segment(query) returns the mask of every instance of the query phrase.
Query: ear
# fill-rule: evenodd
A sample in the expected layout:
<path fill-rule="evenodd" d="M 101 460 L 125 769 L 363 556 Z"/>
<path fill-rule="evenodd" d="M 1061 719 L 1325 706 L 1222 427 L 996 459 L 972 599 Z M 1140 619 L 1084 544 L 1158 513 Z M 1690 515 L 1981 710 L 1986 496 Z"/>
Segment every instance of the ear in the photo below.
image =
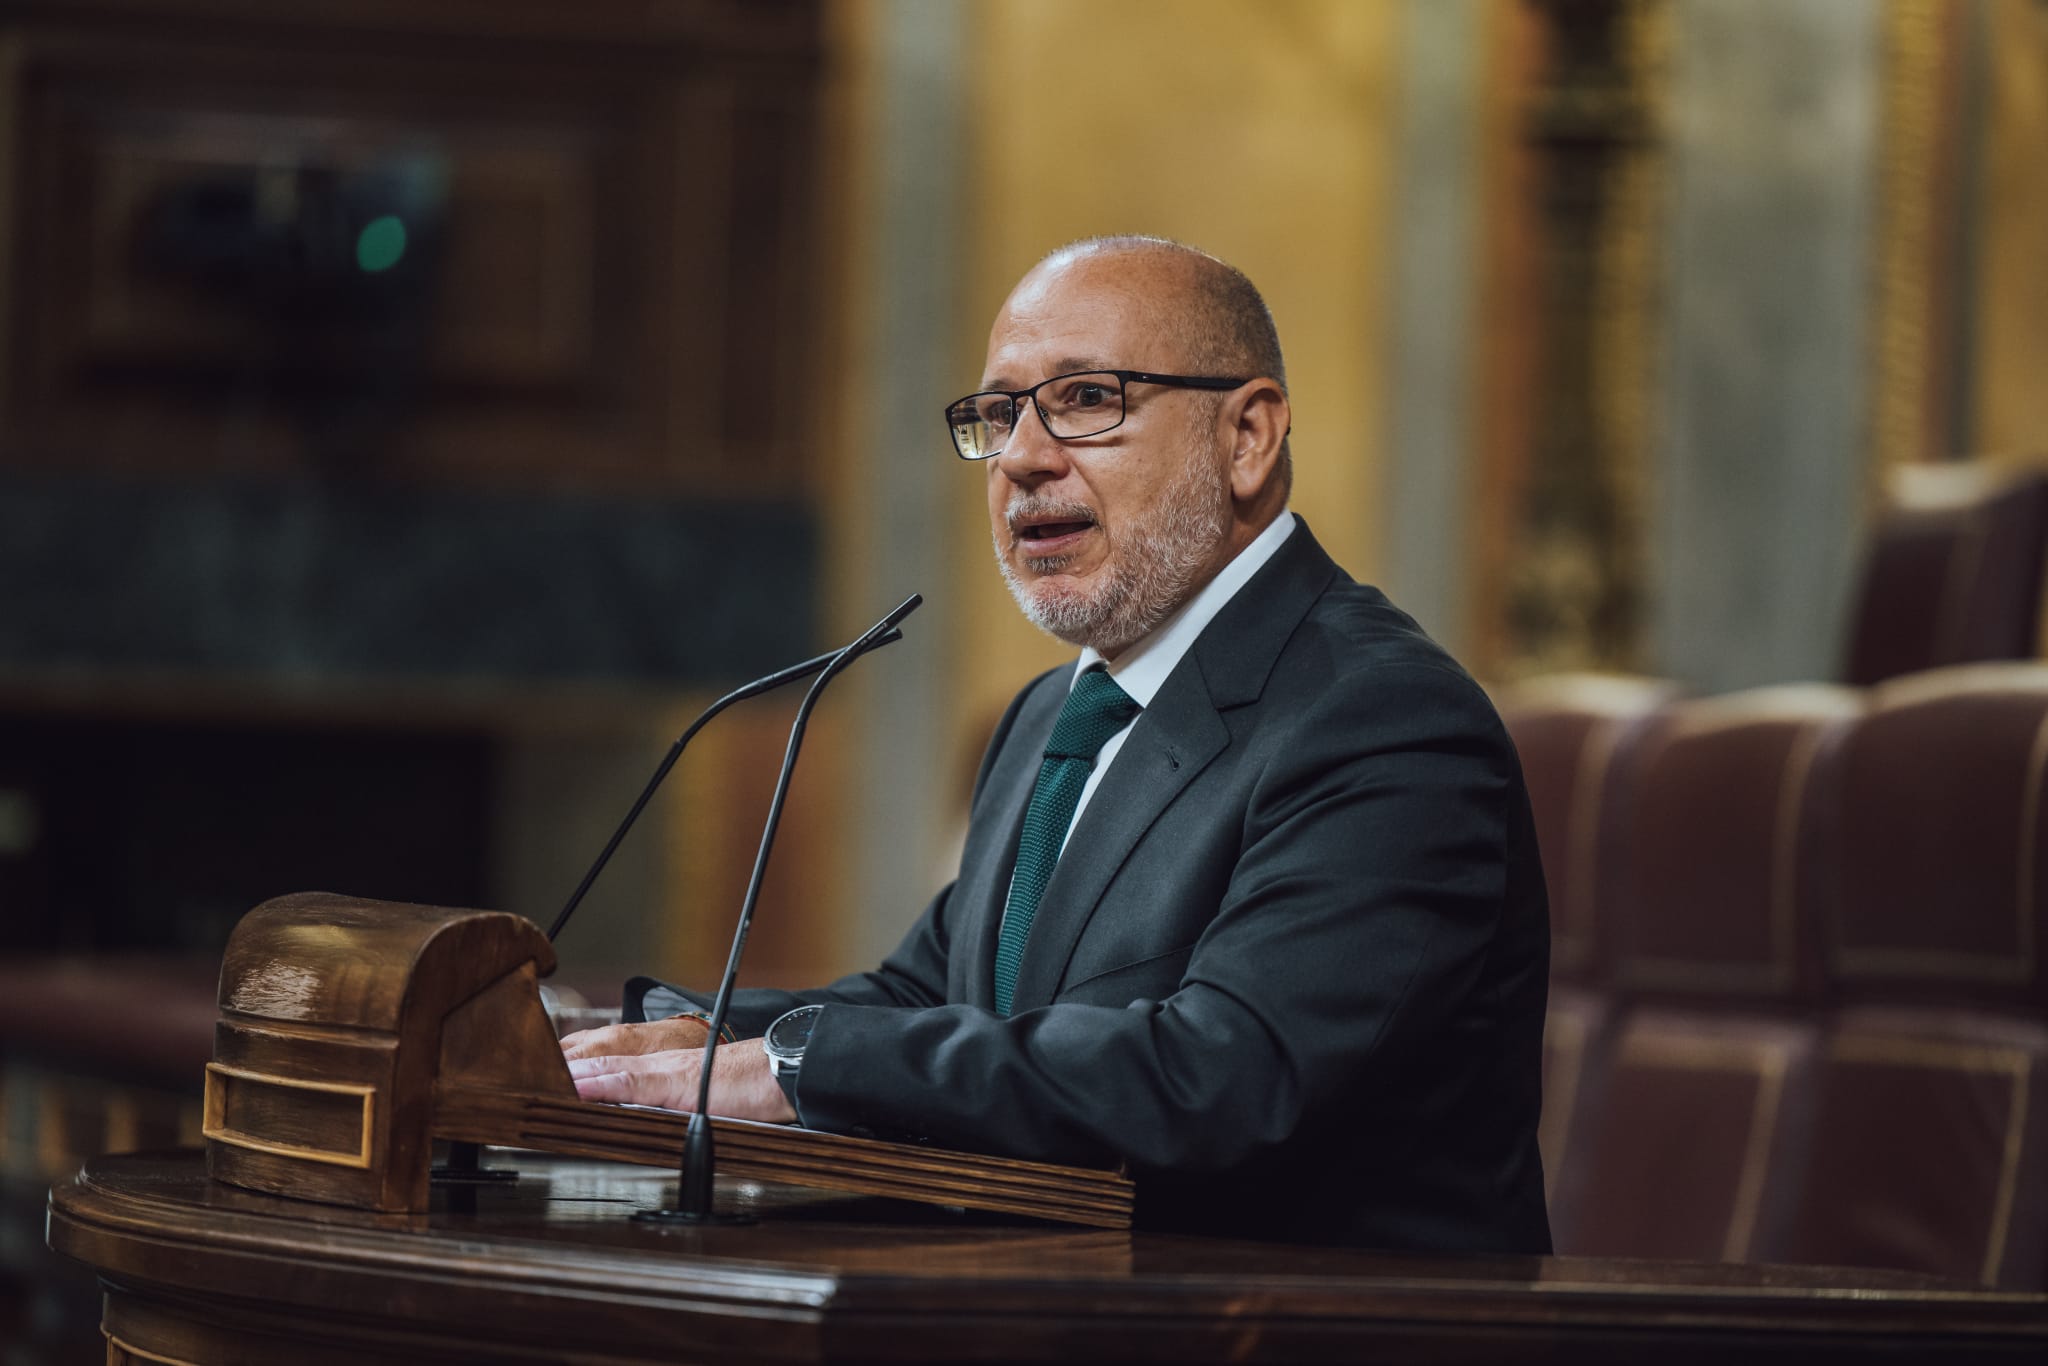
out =
<path fill-rule="evenodd" d="M 1230 444 L 1230 481 L 1233 499 L 1241 503 L 1257 502 L 1271 489 L 1278 474 L 1281 447 L 1291 428 L 1291 408 L 1286 394 L 1275 380 L 1260 377 L 1232 392 L 1218 417 Z"/>

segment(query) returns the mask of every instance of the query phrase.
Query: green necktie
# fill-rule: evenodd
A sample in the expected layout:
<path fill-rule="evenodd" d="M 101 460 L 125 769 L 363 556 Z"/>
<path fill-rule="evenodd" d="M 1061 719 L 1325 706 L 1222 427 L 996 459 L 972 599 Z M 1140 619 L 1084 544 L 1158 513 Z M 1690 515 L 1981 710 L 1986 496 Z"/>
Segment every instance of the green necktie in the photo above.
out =
<path fill-rule="evenodd" d="M 1085 672 L 1072 688 L 1053 729 L 1023 823 L 1019 849 L 1003 921 L 994 970 L 996 1009 L 1008 1016 L 1024 947 L 1041 897 L 1053 873 L 1081 795 L 1100 749 L 1138 714 L 1141 708 L 1098 665 Z"/>

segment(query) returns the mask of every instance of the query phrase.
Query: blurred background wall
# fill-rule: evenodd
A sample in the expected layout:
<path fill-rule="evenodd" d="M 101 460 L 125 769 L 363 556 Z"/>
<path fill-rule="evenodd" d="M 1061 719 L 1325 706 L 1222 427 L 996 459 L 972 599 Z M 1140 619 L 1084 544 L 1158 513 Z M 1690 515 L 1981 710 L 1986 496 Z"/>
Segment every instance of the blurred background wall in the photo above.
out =
<path fill-rule="evenodd" d="M 234 918 L 263 897 L 309 888 L 552 914 L 678 727 L 723 687 L 847 637 L 913 590 L 928 598 L 899 645 L 862 663 L 824 704 L 806 752 L 749 960 L 752 981 L 810 981 L 871 962 L 943 882 L 980 744 L 1018 682 L 1067 653 L 1018 618 L 989 563 L 982 474 L 952 458 L 937 414 L 978 378 L 986 326 L 1012 281 L 1047 249 L 1094 232 L 1159 232 L 1223 255 L 1261 283 L 1289 350 L 1300 512 L 1353 574 L 1383 584 L 1491 684 L 1564 668 L 1643 671 L 1707 691 L 1840 674 L 1868 514 L 1892 469 L 1973 459 L 2018 467 L 2047 460 L 2048 6 L 2033 0 L 683 0 L 496 0 L 15 0 L 0 10 L 0 915 L 13 955 L 183 960 L 201 989 Z M 566 978 L 601 997 L 628 968 L 709 982 L 736 908 L 793 699 L 752 703 L 705 733 L 561 944 Z M 5 1093 L 18 1172 L 66 1146 L 17 1116 L 53 1113 L 24 1062 Z"/>
<path fill-rule="evenodd" d="M 2033 0 L 1639 0 L 1635 3 L 874 0 L 641 9 L 325 3 L 281 15 L 225 0 L 15 5 L 6 40 L 6 344 L 0 414 L 0 716 L 9 838 L 0 883 L 26 946 L 212 950 L 250 899 L 310 882 L 401 899 L 470 899 L 546 916 L 677 723 L 719 686 L 843 636 L 911 590 L 928 594 L 908 641 L 849 676 L 808 756 L 758 968 L 807 977 L 871 958 L 936 885 L 979 744 L 1019 680 L 1063 654 L 1018 618 L 988 565 L 981 475 L 950 460 L 934 412 L 977 377 L 986 324 L 1015 276 L 1056 243 L 1104 230 L 1172 234 L 1242 264 L 1268 293 L 1291 357 L 1302 512 L 1347 566 L 1387 587 L 1490 680 L 1577 667 L 1636 668 L 1711 690 L 1837 673 L 1866 506 L 1887 466 L 1977 456 L 2024 462 L 2047 445 L 2045 196 L 2033 161 L 2048 115 L 2048 14 Z M 761 702 L 709 734 L 592 902 L 571 958 L 692 975 L 720 929 L 786 709 Z"/>

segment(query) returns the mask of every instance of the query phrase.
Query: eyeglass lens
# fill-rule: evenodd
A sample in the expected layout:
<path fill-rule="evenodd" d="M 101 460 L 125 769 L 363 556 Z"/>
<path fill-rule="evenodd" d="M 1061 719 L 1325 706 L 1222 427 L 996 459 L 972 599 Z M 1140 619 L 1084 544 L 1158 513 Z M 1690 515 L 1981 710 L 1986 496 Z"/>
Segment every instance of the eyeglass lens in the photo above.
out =
<path fill-rule="evenodd" d="M 1124 420 L 1124 390 L 1119 376 L 1105 371 L 1057 376 L 1038 385 L 1031 396 L 1050 435 L 1064 439 L 1075 439 L 1108 432 Z M 1019 419 L 1021 400 L 1004 393 L 982 393 L 960 401 L 949 410 L 948 418 L 959 452 L 968 459 L 982 459 L 1001 453 Z"/>

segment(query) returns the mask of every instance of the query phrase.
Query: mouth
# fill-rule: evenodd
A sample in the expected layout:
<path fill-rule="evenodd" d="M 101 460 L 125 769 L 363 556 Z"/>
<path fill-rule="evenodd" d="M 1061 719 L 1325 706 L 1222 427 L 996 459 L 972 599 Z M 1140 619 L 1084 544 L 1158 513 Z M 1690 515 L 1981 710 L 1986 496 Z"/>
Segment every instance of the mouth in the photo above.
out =
<path fill-rule="evenodd" d="M 1056 512 L 1013 516 L 1010 521 L 1014 545 L 1033 561 L 1071 554 L 1086 534 L 1097 526 L 1093 516 L 1081 508 Z"/>

